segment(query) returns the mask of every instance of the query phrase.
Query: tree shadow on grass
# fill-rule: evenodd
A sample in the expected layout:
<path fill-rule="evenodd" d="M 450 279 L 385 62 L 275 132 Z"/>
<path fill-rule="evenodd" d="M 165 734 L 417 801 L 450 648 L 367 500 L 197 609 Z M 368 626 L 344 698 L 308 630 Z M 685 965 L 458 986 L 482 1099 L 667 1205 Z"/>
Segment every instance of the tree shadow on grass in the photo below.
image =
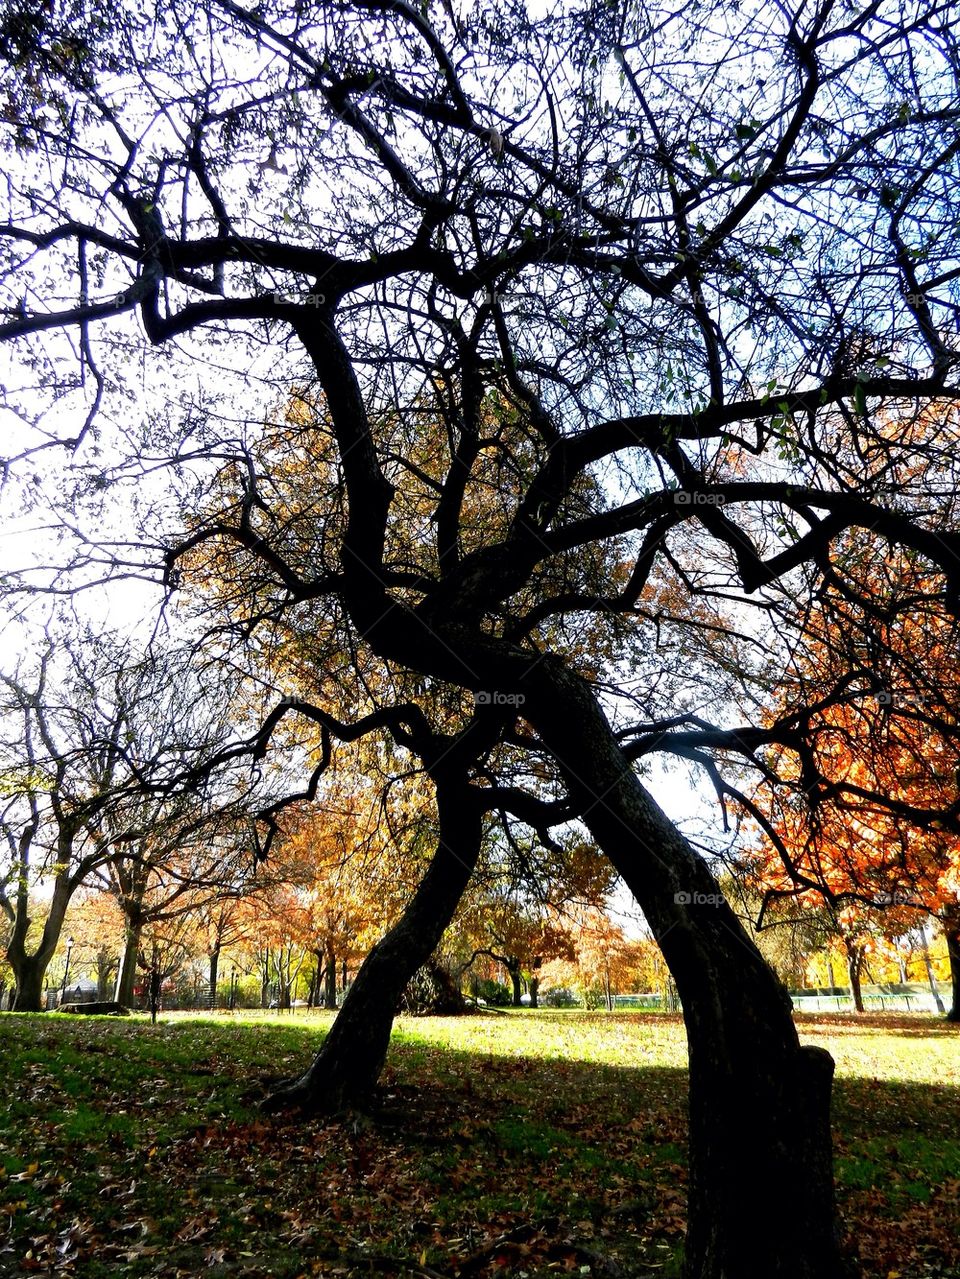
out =
<path fill-rule="evenodd" d="M 674 1273 L 685 1221 L 687 1071 L 664 1065 L 616 1065 L 578 1059 L 576 1035 L 562 1058 L 439 1046 L 408 1021 L 393 1047 L 381 1086 L 369 1109 L 329 1120 L 289 1116 L 267 1120 L 242 1098 L 257 1064 L 305 1065 L 317 1045 L 317 1028 L 193 1024 L 162 1039 L 113 1022 L 71 1027 L 66 1039 L 77 1050 L 49 1060 L 62 1035 L 22 1028 L 31 1070 L 30 1115 L 13 1111 L 13 1096 L 0 1099 L 7 1176 L 0 1189 L 9 1224 L 0 1255 L 1 1273 L 62 1273 L 64 1258 L 83 1279 L 181 1272 L 255 1276 L 382 1273 L 486 1279 L 522 1272 L 535 1279 L 565 1271 L 642 1279 Z M 863 1078 L 837 1080 L 834 1111 L 840 1203 L 848 1235 L 869 1279 L 897 1272 L 905 1279 L 959 1276 L 960 1090 L 949 1087 Z M 77 1136 L 69 1107 L 103 1117 Z M 81 1050 L 88 1037 L 99 1046 L 94 1060 Z M 123 1115 L 123 1133 L 109 1119 Z"/>
<path fill-rule="evenodd" d="M 515 1060 L 488 1054 L 435 1050 L 428 1063 L 416 1050 L 408 1073 L 402 1046 L 396 1053 L 375 1123 L 395 1123 L 405 1142 L 423 1141 L 447 1152 L 445 1169 L 454 1188 L 438 1201 L 448 1219 L 475 1219 L 479 1229 L 493 1229 L 497 1212 L 536 1215 L 537 1199 L 530 1191 L 542 1187 L 541 1205 L 572 1238 L 585 1219 L 592 1223 L 589 1237 L 624 1274 L 639 1274 L 656 1247 L 676 1247 L 682 1238 L 686 1173 L 686 1071 L 664 1067 L 603 1065 L 573 1060 Z M 960 1090 L 954 1087 L 847 1077 L 836 1080 L 834 1114 L 839 1203 L 851 1257 L 859 1260 L 866 1276 L 960 1276 Z M 499 1177 L 514 1186 L 514 1195 L 482 1193 L 479 1204 L 490 1209 L 485 1220 L 460 1193 L 457 1170 L 467 1158 L 479 1169 L 468 1185 Z"/>

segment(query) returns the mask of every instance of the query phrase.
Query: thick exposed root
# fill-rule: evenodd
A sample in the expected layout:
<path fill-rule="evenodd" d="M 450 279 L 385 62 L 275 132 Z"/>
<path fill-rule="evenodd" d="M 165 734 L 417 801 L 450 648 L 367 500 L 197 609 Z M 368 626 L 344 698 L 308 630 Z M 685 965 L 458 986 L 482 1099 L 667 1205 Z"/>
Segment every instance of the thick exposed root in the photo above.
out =
<path fill-rule="evenodd" d="M 370 1094 L 361 1095 L 357 1089 L 349 1089 L 344 1083 L 323 1085 L 316 1079 L 314 1068 L 298 1078 L 271 1081 L 267 1095 L 258 1103 L 258 1109 L 265 1114 L 276 1114 L 288 1112 L 297 1112 L 308 1115 L 337 1115 L 349 1110 L 362 1109 L 370 1100 Z"/>
<path fill-rule="evenodd" d="M 259 1102 L 258 1109 L 265 1114 L 273 1114 L 294 1111 L 313 1114 L 325 1112 L 326 1107 L 318 1104 L 319 1100 L 314 1091 L 303 1078 L 281 1081 L 273 1086 L 266 1096 Z"/>

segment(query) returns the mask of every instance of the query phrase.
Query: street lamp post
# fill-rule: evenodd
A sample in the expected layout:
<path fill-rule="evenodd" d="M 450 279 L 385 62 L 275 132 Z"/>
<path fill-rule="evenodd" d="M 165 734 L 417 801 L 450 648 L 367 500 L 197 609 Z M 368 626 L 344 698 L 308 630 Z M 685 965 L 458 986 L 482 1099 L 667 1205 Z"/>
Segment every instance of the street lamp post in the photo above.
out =
<path fill-rule="evenodd" d="M 74 939 L 69 935 L 66 945 L 66 952 L 65 967 L 62 982 L 60 996 L 60 1004 L 62 1004 L 68 982 L 71 954 L 74 944 Z"/>

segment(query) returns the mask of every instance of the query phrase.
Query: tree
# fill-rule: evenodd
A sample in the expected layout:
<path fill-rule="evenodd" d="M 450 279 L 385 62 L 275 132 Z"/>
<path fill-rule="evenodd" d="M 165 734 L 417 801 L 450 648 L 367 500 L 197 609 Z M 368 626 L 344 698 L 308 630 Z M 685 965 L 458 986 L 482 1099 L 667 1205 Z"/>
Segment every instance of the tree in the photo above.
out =
<path fill-rule="evenodd" d="M 525 985 L 531 1006 L 537 1008 L 542 968 L 553 960 L 573 959 L 576 947 L 570 932 L 574 916 L 582 926 L 584 910 L 599 916 L 613 880 L 609 864 L 590 843 L 573 836 L 562 842 L 551 839 L 545 847 L 532 840 L 519 841 L 509 825 L 498 840 L 488 841 L 485 863 L 477 875 L 473 889 L 466 894 L 453 928 L 468 939 L 473 952 L 461 967 L 463 971 L 483 956 L 504 968 L 512 986 L 512 1006 L 520 1008 Z"/>
<path fill-rule="evenodd" d="M 951 989 L 951 1005 L 947 1015 L 949 1021 L 960 1022 L 960 909 L 952 909 L 944 912 L 943 921 L 950 965 Z"/>
<path fill-rule="evenodd" d="M 629 940 L 622 927 L 604 910 L 589 906 L 567 913 L 565 944 L 543 968 L 542 979 L 551 985 L 576 988 L 587 1006 L 598 1006 L 601 1001 L 608 1012 L 616 1009 L 616 995 L 622 992 L 642 990 L 653 985 L 657 965 L 651 961 L 656 948 L 646 939 Z"/>
<path fill-rule="evenodd" d="M 188 793 L 172 796 L 165 795 L 143 798 L 137 836 L 115 841 L 113 851 L 95 876 L 117 900 L 125 922 L 123 945 L 118 968 L 114 1000 L 125 1005 L 132 1003 L 137 968 L 148 964 L 141 945 L 145 926 L 189 915 L 204 934 L 209 965 L 209 988 L 211 1000 L 216 998 L 217 967 L 221 951 L 232 938 L 238 898 L 257 884 L 257 865 L 246 834 L 251 820 L 239 798 L 215 808 L 209 795 Z"/>
<path fill-rule="evenodd" d="M 84 964 L 95 971 L 97 980 L 97 1001 L 108 1002 L 114 997 L 116 977 L 119 966 L 118 943 L 123 933 L 123 918 L 114 899 L 108 893 L 84 888 L 74 897 L 66 917 L 63 930 L 74 940 L 71 955 L 71 972 L 79 973 Z"/>
<path fill-rule="evenodd" d="M 240 889 L 227 895 L 217 895 L 202 902 L 193 912 L 206 942 L 206 951 L 208 962 L 207 986 L 211 1005 L 215 1003 L 218 993 L 219 963 L 224 950 L 238 943 L 243 938 L 242 902 Z"/>
<path fill-rule="evenodd" d="M 284 877 L 288 882 L 282 903 L 269 891 L 262 898 L 268 916 L 281 921 L 315 960 L 314 992 L 330 1010 L 338 1006 L 338 987 L 345 986 L 344 974 L 396 918 L 402 905 L 401 892 L 409 878 L 409 863 L 416 859 L 408 853 L 406 859 L 392 855 L 391 841 L 380 828 L 390 826 L 383 797 L 369 779 L 340 775 L 325 788 L 323 807 L 289 811 L 284 817 L 284 837 L 275 854 L 285 866 Z"/>
<path fill-rule="evenodd" d="M 0 676 L 7 695 L 3 711 L 8 732 L 2 746 L 6 805 L 2 823 L 10 858 L 0 893 L 0 903 L 12 926 L 7 951 L 17 976 L 18 1008 L 39 1009 L 44 971 L 55 950 L 71 900 L 79 889 L 103 884 L 114 894 L 126 923 L 117 979 L 116 999 L 130 1004 L 143 925 L 197 907 L 206 895 L 235 892 L 254 861 L 236 832 L 245 819 L 246 786 L 227 770 L 212 784 L 189 770 L 219 745 L 223 724 L 206 712 L 200 684 L 187 680 L 171 654 L 138 655 L 132 643 L 114 635 L 84 634 L 49 628 L 35 670 Z M 34 952 L 30 955 L 31 913 L 46 915 Z M 41 895 L 30 895 L 41 883 L 50 886 L 49 900 L 40 905 Z"/>
<path fill-rule="evenodd" d="M 505 969 L 512 987 L 512 1005 L 520 1008 L 525 984 L 529 993 L 531 1007 L 537 1008 L 540 970 L 545 962 L 567 953 L 570 942 L 557 926 L 541 912 L 525 908 L 518 900 L 507 897 L 499 900 L 487 899 L 482 920 L 482 940 L 487 943 L 474 949 L 473 959 L 487 956 Z"/>
<path fill-rule="evenodd" d="M 767 752 L 765 781 L 756 792 L 765 827 L 775 835 L 777 850 L 763 849 L 754 864 L 760 882 L 770 896 L 801 897 L 800 906 L 820 915 L 844 949 L 854 1007 L 862 1013 L 861 973 L 878 936 L 899 937 L 923 924 L 925 915 L 941 919 L 948 942 L 957 910 L 960 881 L 960 828 L 957 821 L 960 742 L 956 713 L 956 620 L 930 600 L 929 585 L 914 564 L 888 549 L 883 554 L 855 542 L 849 550 L 860 598 L 870 591 L 871 605 L 865 616 L 849 608 L 849 600 L 827 588 L 808 620 L 805 638 L 781 684 L 771 717 L 786 725 L 798 712 L 804 719 L 804 736 Z M 927 961 L 927 972 L 938 1008 L 941 1001 Z"/>
<path fill-rule="evenodd" d="M 17 1011 L 41 1011 L 45 971 L 57 947 L 67 909 L 74 895 L 110 860 L 117 841 L 142 836 L 141 817 L 131 790 L 131 737 L 137 715 L 142 714 L 144 690 L 129 672 L 114 664 L 115 655 L 88 639 L 83 658 L 79 643 L 55 642 L 50 635 L 33 672 L 0 676 L 6 695 L 3 716 L 10 733 L 2 743 L 5 804 L 1 823 L 10 857 L 0 884 L 0 905 L 10 924 L 6 955 L 15 976 Z M 31 929 L 33 913 L 43 912 L 39 938 Z M 42 904 L 35 890 L 45 880 L 51 889 Z"/>
<path fill-rule="evenodd" d="M 705 768 L 726 801 L 749 802 L 721 774 L 736 757 L 762 772 L 765 746 L 804 737 L 804 722 L 729 724 L 735 701 L 760 713 L 821 586 L 849 587 L 844 531 L 895 544 L 924 562 L 932 597 L 957 612 L 955 344 L 957 233 L 952 207 L 957 57 L 952 12 L 938 3 L 654 8 L 589 3 L 532 18 L 523 10 L 433 14 L 399 3 L 243 7 L 219 0 L 183 14 L 162 4 L 148 33 L 123 6 L 61 26 L 45 7 L 9 9 L 4 26 L 7 153 L 23 176 L 5 190 L 6 337 L 57 400 L 66 436 L 52 438 L 36 401 L 15 407 L 38 430 L 22 446 L 25 500 L 58 443 L 79 454 L 78 557 L 63 573 L 24 576 L 61 591 L 84 585 L 98 556 L 132 572 L 129 544 L 84 551 L 88 515 L 124 469 L 93 450 L 120 449 L 108 412 L 131 388 L 128 342 L 160 348 L 136 373 L 170 400 L 170 359 L 217 371 L 194 403 L 185 377 L 177 412 L 155 414 L 135 471 L 165 449 L 188 494 L 212 491 L 200 458 L 235 475 L 235 497 L 214 517 L 199 504 L 179 537 L 161 500 L 140 544 L 164 547 L 167 587 L 203 592 L 196 551 L 257 565 L 256 590 L 235 595 L 235 633 L 263 652 L 280 626 L 322 627 L 363 684 L 372 666 L 392 692 L 374 712 L 330 679 L 315 702 L 279 712 L 317 715 L 342 739 L 370 720 L 419 760 L 437 787 L 436 857 L 404 914 L 362 968 L 311 1077 L 317 1099 L 376 1075 L 386 1047 L 382 995 L 452 915 L 475 859 L 502 770 L 539 802 L 546 795 L 578 814 L 638 900 L 676 980 L 689 1032 L 692 1175 L 685 1269 L 690 1278 L 838 1276 L 829 1133 L 830 1057 L 798 1043 L 787 997 L 721 894 L 708 864 L 661 812 L 637 772 L 656 751 L 683 755 Z M 282 404 L 293 385 L 310 387 L 304 459 L 324 454 L 323 484 L 293 514 L 244 437 L 258 376 Z M 222 635 L 210 629 L 204 653 L 222 654 Z M 437 717 L 412 731 L 413 704 Z"/>

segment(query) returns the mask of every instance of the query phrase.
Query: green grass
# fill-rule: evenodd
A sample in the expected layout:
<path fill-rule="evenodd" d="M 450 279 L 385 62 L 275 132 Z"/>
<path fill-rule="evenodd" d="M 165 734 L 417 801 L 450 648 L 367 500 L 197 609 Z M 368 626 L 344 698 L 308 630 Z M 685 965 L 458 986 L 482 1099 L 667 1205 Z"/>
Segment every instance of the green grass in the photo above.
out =
<path fill-rule="evenodd" d="M 377 1112 L 330 1121 L 263 1118 L 256 1109 L 256 1080 L 294 1073 L 307 1064 L 331 1018 L 326 1014 L 210 1018 L 102 1019 L 0 1016 L 0 1053 L 6 1080 L 0 1104 L 0 1275 L 71 1274 L 97 1279 L 113 1276 L 292 1276 L 369 1274 L 372 1255 L 379 1273 L 455 1275 L 466 1257 L 472 1276 L 601 1274 L 599 1258 L 608 1258 L 632 1279 L 676 1273 L 684 1223 L 686 1046 L 680 1019 L 656 1015 L 522 1012 L 455 1019 L 403 1019 L 397 1024 Z M 801 1037 L 828 1047 L 838 1063 L 834 1110 L 839 1204 L 868 1276 L 960 1276 L 960 1033 L 920 1018 L 825 1018 L 800 1020 Z"/>

